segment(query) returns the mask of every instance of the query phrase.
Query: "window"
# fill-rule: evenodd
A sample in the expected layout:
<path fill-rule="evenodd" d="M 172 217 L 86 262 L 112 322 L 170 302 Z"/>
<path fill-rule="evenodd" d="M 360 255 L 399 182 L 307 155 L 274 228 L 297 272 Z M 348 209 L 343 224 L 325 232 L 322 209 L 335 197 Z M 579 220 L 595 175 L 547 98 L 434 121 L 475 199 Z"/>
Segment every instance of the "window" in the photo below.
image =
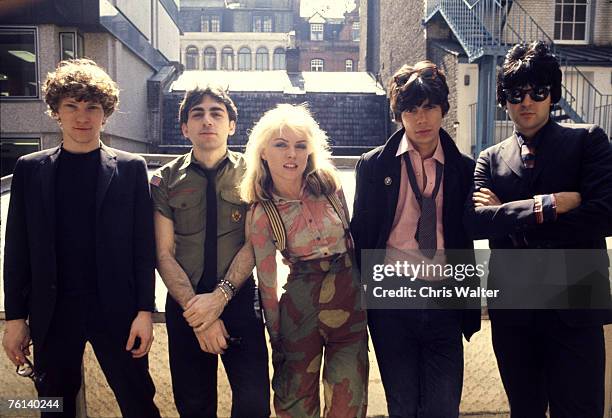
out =
<path fill-rule="evenodd" d="M 220 17 L 217 15 L 203 15 L 201 19 L 201 32 L 220 32 Z"/>
<path fill-rule="evenodd" d="M 239 50 L 238 55 L 238 69 L 244 71 L 251 70 L 251 51 L 248 47 L 244 47 Z"/>
<path fill-rule="evenodd" d="M 230 47 L 225 47 L 222 49 L 221 60 L 221 66 L 222 70 L 227 70 L 229 71 L 234 70 L 234 60 L 233 49 Z"/>
<path fill-rule="evenodd" d="M 185 60 L 185 64 L 186 70 L 198 70 L 199 68 L 198 61 L 199 57 L 199 53 L 198 49 L 194 46 L 189 46 L 186 50 Z"/>
<path fill-rule="evenodd" d="M 256 56 L 256 70 L 260 71 L 265 70 L 269 70 L 269 56 L 267 48 L 263 47 L 261 47 L 257 49 Z"/>
<path fill-rule="evenodd" d="M 18 158 L 24 155 L 41 150 L 40 149 L 40 140 L 37 138 L 2 138 L 1 145 L 0 176 L 4 177 L 13 173 L 15 164 Z"/>
<path fill-rule="evenodd" d="M 310 25 L 311 33 L 311 37 L 309 38 L 313 41 L 322 41 L 323 39 L 323 24 L 319 23 L 314 23 Z"/>
<path fill-rule="evenodd" d="M 586 43 L 588 40 L 589 2 L 588 0 L 555 0 L 554 38 L 556 40 L 569 43 Z"/>
<path fill-rule="evenodd" d="M 360 38 L 360 22 L 358 21 L 352 23 L 352 40 L 356 42 L 359 42 Z"/>
<path fill-rule="evenodd" d="M 216 52 L 215 48 L 211 47 L 207 47 L 204 51 L 204 70 L 217 70 L 217 59 Z"/>
<path fill-rule="evenodd" d="M 352 72 L 353 70 L 353 60 L 349 59 L 346 59 L 345 62 L 345 71 L 348 72 Z"/>
<path fill-rule="evenodd" d="M 273 20 L 272 16 L 253 16 L 253 32 L 273 32 Z"/>
<path fill-rule="evenodd" d="M 0 96 L 5 97 L 30 97 L 34 98 L 39 96 L 37 69 L 37 33 L 35 28 L 5 28 L 0 28 L 0 61 L 2 64 L 0 68 Z"/>
<path fill-rule="evenodd" d="M 277 48 L 274 50 L 273 57 L 273 69 L 276 70 L 285 70 L 286 68 L 286 59 L 285 52 L 283 48 Z"/>
<path fill-rule="evenodd" d="M 312 59 L 310 63 L 310 67 L 311 71 L 319 72 L 323 71 L 324 67 L 324 61 L 321 59 Z"/>
<path fill-rule="evenodd" d="M 75 32 L 60 32 L 60 60 L 72 59 L 77 58 L 83 57 L 83 37 Z"/>

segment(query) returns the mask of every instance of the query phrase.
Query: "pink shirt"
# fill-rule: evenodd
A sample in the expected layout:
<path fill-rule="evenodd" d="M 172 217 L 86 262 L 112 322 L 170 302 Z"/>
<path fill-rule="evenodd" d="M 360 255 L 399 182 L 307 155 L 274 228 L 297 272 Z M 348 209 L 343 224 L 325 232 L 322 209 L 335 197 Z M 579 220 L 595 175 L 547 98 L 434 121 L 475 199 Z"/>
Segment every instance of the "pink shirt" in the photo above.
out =
<path fill-rule="evenodd" d="M 423 196 L 430 197 L 435 186 L 436 170 L 436 161 L 444 164 L 444 155 L 440 140 L 432 157 L 423 160 L 405 134 L 400 142 L 396 156 L 401 158 L 401 175 L 400 186 L 395 215 L 390 235 L 387 242 L 387 250 L 395 250 L 413 255 L 419 247 L 415 238 L 418 221 L 421 211 L 409 181 L 405 164 L 402 154 L 408 152 L 414 169 L 417 182 Z M 436 205 L 436 217 L 437 249 L 444 249 L 443 221 L 443 183 L 441 183 L 435 199 Z M 435 257 L 434 262 L 444 264 L 445 258 L 442 252 Z M 427 183 L 424 189 L 422 167 L 424 167 L 427 179 Z M 393 261 L 397 261 L 397 257 L 392 257 Z M 404 257 L 402 261 L 408 258 Z"/>

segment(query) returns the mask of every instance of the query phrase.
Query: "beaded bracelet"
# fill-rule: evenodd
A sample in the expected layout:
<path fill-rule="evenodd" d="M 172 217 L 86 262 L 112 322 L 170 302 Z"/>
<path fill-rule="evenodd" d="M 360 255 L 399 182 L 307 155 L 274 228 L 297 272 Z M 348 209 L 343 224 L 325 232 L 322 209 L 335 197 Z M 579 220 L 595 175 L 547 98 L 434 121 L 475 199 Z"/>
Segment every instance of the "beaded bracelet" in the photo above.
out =
<path fill-rule="evenodd" d="M 219 283 L 219 284 L 226 285 L 232 293 L 232 296 L 234 296 L 237 291 L 237 289 L 235 285 L 228 280 L 226 279 L 221 279 L 221 280 Z"/>
<path fill-rule="evenodd" d="M 227 290 L 225 288 L 219 285 L 216 287 L 220 290 L 226 301 L 226 304 L 228 304 L 230 299 Z"/>

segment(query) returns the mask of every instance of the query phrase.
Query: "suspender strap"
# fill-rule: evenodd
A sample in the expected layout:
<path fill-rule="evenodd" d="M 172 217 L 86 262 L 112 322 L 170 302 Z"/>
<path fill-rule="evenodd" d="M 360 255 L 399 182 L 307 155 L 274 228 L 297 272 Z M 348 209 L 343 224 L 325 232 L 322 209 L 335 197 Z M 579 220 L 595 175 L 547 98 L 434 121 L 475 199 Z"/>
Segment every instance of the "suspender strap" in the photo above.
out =
<path fill-rule="evenodd" d="M 272 229 L 273 239 L 275 245 L 279 252 L 281 252 L 285 258 L 289 259 L 287 252 L 287 232 L 277 207 L 271 200 L 266 200 L 260 202 L 269 220 Z M 325 195 L 341 220 L 346 237 L 350 237 L 349 230 L 349 225 L 344 213 L 342 203 L 336 194 Z M 349 238 L 348 242 L 350 247 L 352 247 L 352 243 Z"/>
<path fill-rule="evenodd" d="M 349 226 L 348 222 L 345 218 L 345 213 L 343 209 L 343 206 L 338 196 L 334 193 L 332 194 L 326 195 L 327 198 L 341 220 L 343 225 L 344 230 L 347 231 L 349 230 Z"/>
<path fill-rule="evenodd" d="M 283 223 L 279 212 L 277 208 L 274 203 L 270 200 L 260 201 L 269 220 L 272 230 L 274 243 L 277 249 L 284 255 L 284 250 L 285 252 L 287 247 L 286 245 L 287 235 L 285 227 Z"/>

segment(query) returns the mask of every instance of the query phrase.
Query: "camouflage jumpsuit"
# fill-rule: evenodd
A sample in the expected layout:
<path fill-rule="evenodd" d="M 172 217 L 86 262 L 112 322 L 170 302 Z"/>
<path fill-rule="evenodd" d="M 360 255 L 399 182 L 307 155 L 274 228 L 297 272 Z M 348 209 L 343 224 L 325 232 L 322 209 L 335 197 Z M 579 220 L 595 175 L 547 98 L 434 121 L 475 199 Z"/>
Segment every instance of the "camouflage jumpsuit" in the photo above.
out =
<path fill-rule="evenodd" d="M 290 202 L 277 199 L 256 205 L 253 211 L 251 234 L 256 256 L 257 270 L 268 329 L 272 338 L 274 371 L 273 383 L 275 411 L 279 417 L 320 417 L 319 385 L 320 371 L 323 362 L 323 381 L 326 417 L 366 417 L 368 370 L 366 315 L 360 304 L 359 277 L 354 272 L 350 254 L 352 246 L 348 232 L 347 213 L 342 209 L 341 194 L 328 197 L 311 195 L 305 190 L 301 200 Z M 276 271 L 275 254 L 278 247 L 290 268 L 284 294 L 276 302 Z"/>

